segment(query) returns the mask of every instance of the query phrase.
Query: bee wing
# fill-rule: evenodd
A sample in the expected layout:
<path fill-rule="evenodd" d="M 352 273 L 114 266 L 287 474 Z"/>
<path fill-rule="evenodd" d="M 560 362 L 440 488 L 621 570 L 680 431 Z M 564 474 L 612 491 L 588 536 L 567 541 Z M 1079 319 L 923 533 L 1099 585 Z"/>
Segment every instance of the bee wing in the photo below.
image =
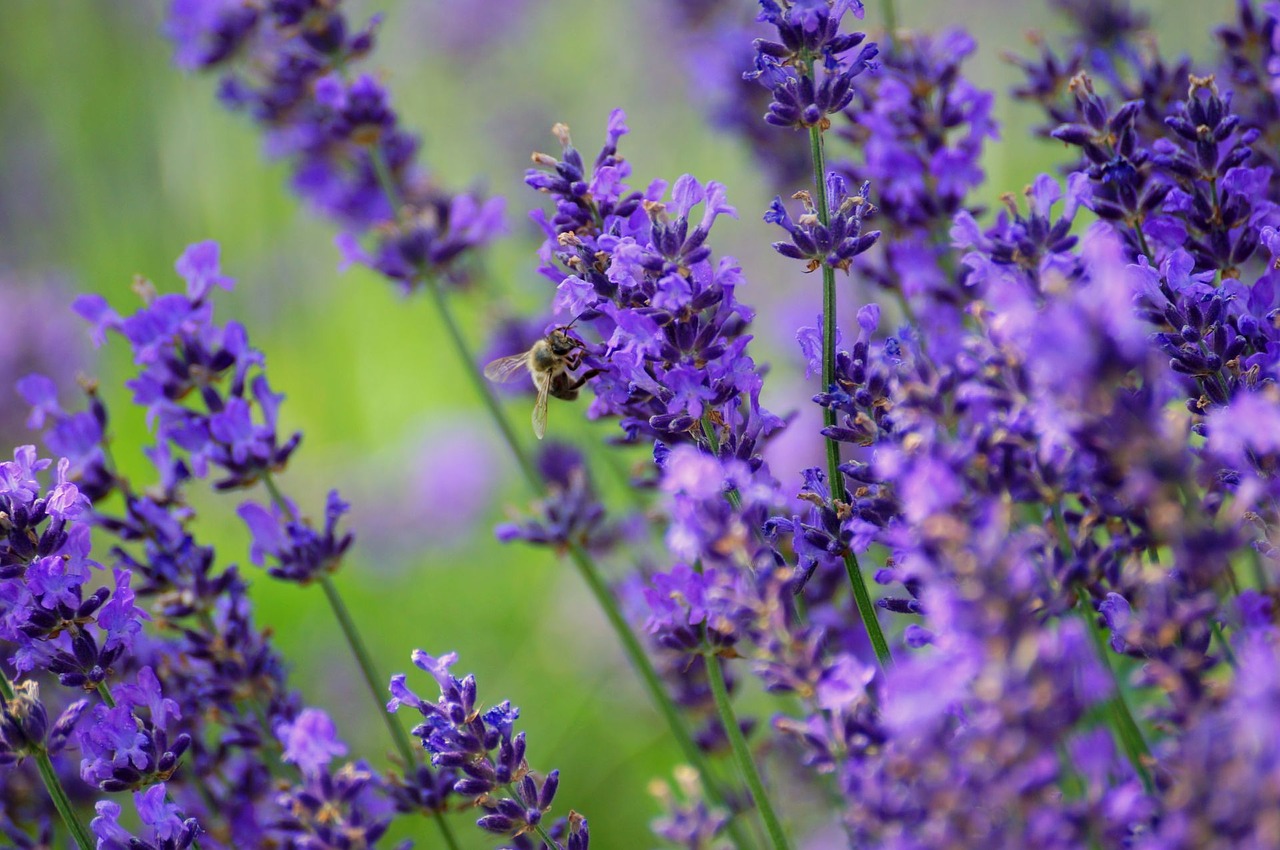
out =
<path fill-rule="evenodd" d="M 541 440 L 545 437 L 547 417 L 549 390 L 551 382 L 551 377 L 545 373 L 536 373 L 534 379 L 537 386 L 537 397 L 532 415 L 532 425 L 536 437 Z"/>
<path fill-rule="evenodd" d="M 488 363 L 484 368 L 483 372 L 486 378 L 495 382 L 505 382 L 513 379 L 522 372 L 527 371 L 528 356 L 526 352 L 496 359 Z"/>

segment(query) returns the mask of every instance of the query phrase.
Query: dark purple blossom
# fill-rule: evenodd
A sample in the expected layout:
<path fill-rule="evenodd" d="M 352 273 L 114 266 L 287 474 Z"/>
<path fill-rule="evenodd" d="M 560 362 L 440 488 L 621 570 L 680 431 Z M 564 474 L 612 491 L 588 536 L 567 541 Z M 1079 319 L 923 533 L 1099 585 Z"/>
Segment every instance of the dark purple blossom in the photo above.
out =
<path fill-rule="evenodd" d="M 826 129 L 830 122 L 829 116 L 846 108 L 854 97 L 853 80 L 869 68 L 879 49 L 874 43 L 863 45 L 865 33 L 840 33 L 842 18 L 850 12 L 860 19 L 864 9 L 860 0 L 807 0 L 791 3 L 760 0 L 761 11 L 759 20 L 776 28 L 776 36 L 755 39 L 755 69 L 744 74 L 744 78 L 754 80 L 771 92 L 773 99 L 764 120 L 778 127 Z"/>
<path fill-rule="evenodd" d="M 320 575 L 333 572 L 340 566 L 342 557 L 355 540 L 351 532 L 340 533 L 336 525 L 350 507 L 334 490 L 327 497 L 323 531 L 317 531 L 301 518 L 290 501 L 284 508 L 273 502 L 270 511 L 253 502 L 244 502 L 237 511 L 249 528 L 252 538 L 250 557 L 253 563 L 263 567 L 269 557 L 273 563 L 266 570 L 274 577 L 303 584 L 308 583 Z"/>
<path fill-rule="evenodd" d="M 81 774 L 85 781 L 109 792 L 140 788 L 168 781 L 178 768 L 180 759 L 193 742 L 188 733 L 175 733 L 180 714 L 175 701 L 163 697 L 158 680 L 150 667 L 142 667 L 135 682 L 116 688 L 117 704 L 112 707 L 101 704 L 94 706 L 90 719 L 80 729 L 79 740 L 82 753 Z"/>
<path fill-rule="evenodd" d="M 591 551 L 606 551 L 619 540 L 620 530 L 609 520 L 592 483 L 583 457 L 580 452 L 565 444 L 551 442 L 541 447 L 537 459 L 537 470 L 544 483 L 546 493 L 533 508 L 535 515 L 524 521 L 500 524 L 495 530 L 498 539 L 504 542 L 523 540 L 530 543 L 561 548 L 571 545 L 579 545 Z"/>
<path fill-rule="evenodd" d="M 144 828 L 139 834 L 132 833 L 119 823 L 122 811 L 117 803 L 107 800 L 99 801 L 96 805 L 97 816 L 92 820 L 90 826 L 98 841 L 98 850 L 188 850 L 203 831 L 195 818 L 183 818 L 181 809 L 169 801 L 165 784 L 159 784 L 134 793 L 134 802 L 137 815 Z"/>
<path fill-rule="evenodd" d="M 824 225 L 808 192 L 796 193 L 804 206 L 804 213 L 794 221 L 779 196 L 775 198 L 764 218 L 787 231 L 791 242 L 775 242 L 773 248 L 785 257 L 805 261 L 807 271 L 814 271 L 824 265 L 848 271 L 855 258 L 869 250 L 880 236 L 880 231 L 862 232 L 862 222 L 872 209 L 868 197 L 870 185 L 865 182 L 856 194 L 850 194 L 845 179 L 836 173 L 827 175 L 828 220 Z"/>
<path fill-rule="evenodd" d="M 545 813 L 550 810 L 559 784 L 558 770 L 540 777 L 531 772 L 525 758 L 526 734 L 513 730 L 520 711 L 505 701 L 484 710 L 478 702 L 475 676 L 456 679 L 449 670 L 458 658 L 453 652 L 437 658 L 415 649 L 412 662 L 433 677 L 441 692 L 437 701 L 427 701 L 409 689 L 404 673 L 391 677 L 388 711 L 397 712 L 402 706 L 418 710 L 425 720 L 412 731 L 421 741 L 435 767 L 453 769 L 460 775 L 453 792 L 472 801 L 485 812 L 476 823 L 484 831 L 517 838 L 541 827 Z M 566 821 L 552 830 L 564 834 L 564 839 L 547 850 L 588 850 L 587 821 L 572 811 Z"/>

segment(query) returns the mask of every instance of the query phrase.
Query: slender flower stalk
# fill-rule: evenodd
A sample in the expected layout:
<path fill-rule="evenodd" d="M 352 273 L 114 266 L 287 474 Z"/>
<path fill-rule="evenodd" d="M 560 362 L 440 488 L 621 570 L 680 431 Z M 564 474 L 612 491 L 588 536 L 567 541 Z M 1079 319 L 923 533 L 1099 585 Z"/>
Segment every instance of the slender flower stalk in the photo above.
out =
<path fill-rule="evenodd" d="M 1108 723 L 1141 780 L 1147 793 L 1153 793 L 1154 786 L 1149 767 L 1151 752 L 1130 708 L 1123 683 L 1112 661 L 1105 633 L 1088 601 L 1089 597 L 1083 587 L 1077 586 L 1075 590 L 1079 601 L 1078 609 L 1091 638 L 1099 663 L 1106 669 L 1114 688 L 1114 694 L 1107 706 Z M 1053 502 L 1051 511 L 1060 554 L 1065 558 L 1070 558 L 1074 552 L 1060 499 Z"/>
<path fill-rule="evenodd" d="M 789 850 L 791 845 L 767 793 L 749 748 L 743 736 L 724 683 L 724 672 L 714 651 L 705 653 L 709 683 L 719 718 L 731 745 L 735 760 L 752 794 L 754 801 L 768 832 L 773 850 Z"/>
<path fill-rule="evenodd" d="M 382 706 L 382 690 L 379 684 L 381 677 L 359 630 L 330 574 L 321 572 L 317 578 L 355 660 L 370 694 L 378 705 Z M 396 719 L 384 712 L 380 712 L 395 746 L 407 769 L 417 761 L 413 747 L 405 731 Z M 262 481 L 273 503 L 290 522 L 298 521 L 293 507 L 283 494 L 271 473 L 267 471 L 262 476 Z"/>
<path fill-rule="evenodd" d="M 80 821 L 69 798 L 61 785 L 48 754 L 42 750 L 33 755 L 42 780 L 61 818 L 81 850 L 93 850 L 95 845 L 85 826 Z"/>
<path fill-rule="evenodd" d="M 355 660 L 372 699 L 380 709 L 383 705 L 383 690 L 379 683 L 381 677 L 371 654 L 330 573 L 320 573 L 316 580 L 321 587 Z M 386 711 L 379 711 L 402 761 L 407 774 L 419 760 L 407 733 L 396 718 Z M 273 502 L 291 521 L 297 519 L 293 507 L 284 496 L 271 473 L 263 474 L 262 481 Z M 451 850 L 458 850 L 458 845 L 443 813 L 437 809 L 431 813 L 446 845 Z"/>
<path fill-rule="evenodd" d="M 892 656 L 877 617 L 857 555 L 847 547 L 842 556 L 858 612 L 880 665 L 886 669 L 892 665 Z M 836 378 L 837 301 L 834 267 L 825 261 L 821 266 L 823 292 L 822 379 L 824 391 L 834 386 Z M 827 192 L 826 167 L 822 129 L 817 125 L 809 127 L 810 143 L 818 218 L 823 228 L 830 225 L 830 211 Z M 848 501 L 840 482 L 844 482 L 839 443 L 830 435 L 824 438 L 826 451 L 828 474 L 833 500 Z M 823 406 L 824 427 L 835 428 L 837 419 L 835 408 Z"/>
<path fill-rule="evenodd" d="M 1104 631 L 1085 601 L 1086 597 L 1082 596 L 1082 614 L 1085 619 L 1095 651 L 1101 664 L 1109 675 L 1114 693 L 1107 706 L 1108 721 L 1147 793 L 1152 794 L 1156 791 L 1150 768 L 1152 757 L 1150 749 L 1134 716 L 1125 693 L 1124 685 L 1110 658 L 1111 654 Z"/>
<path fill-rule="evenodd" d="M 881 0 L 881 7 L 882 15 L 886 32 L 886 38 L 891 40 L 898 27 L 897 21 L 895 0 Z"/>

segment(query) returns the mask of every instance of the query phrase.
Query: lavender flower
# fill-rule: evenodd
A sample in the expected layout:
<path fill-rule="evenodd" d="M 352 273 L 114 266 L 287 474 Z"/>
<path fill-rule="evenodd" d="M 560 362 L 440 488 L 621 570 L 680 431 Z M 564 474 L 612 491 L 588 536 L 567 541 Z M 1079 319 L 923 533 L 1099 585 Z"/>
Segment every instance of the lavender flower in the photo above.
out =
<path fill-rule="evenodd" d="M 98 336 L 110 329 L 127 338 L 141 373 L 127 385 L 133 390 L 135 403 L 146 407 L 161 443 L 170 443 L 186 455 L 186 465 L 167 474 L 181 478 L 187 469 L 199 478 L 207 475 L 210 465 L 220 467 L 227 475 L 217 483 L 220 488 L 244 487 L 256 482 L 264 473 L 283 466 L 301 438 L 297 433 L 282 442 L 276 432 L 277 412 L 283 397 L 273 393 L 262 371 L 264 356 L 249 346 L 244 327 L 233 321 L 222 327 L 212 322 L 212 304 L 208 299 L 213 285 L 229 290 L 235 282 L 221 275 L 217 243 L 207 242 L 190 245 L 174 266 L 187 285 L 186 295 L 158 295 L 150 284 L 141 285 L 144 307 L 128 317 L 120 317 L 98 296 L 84 296 L 76 301 L 76 310 L 95 325 Z M 179 402 L 194 393 L 204 409 L 194 409 Z"/>
<path fill-rule="evenodd" d="M 631 191 L 625 182 L 631 166 L 617 154 L 617 142 L 627 131 L 623 112 L 611 113 L 607 140 L 588 179 L 580 152 L 573 147 L 566 127 L 556 128 L 564 150 L 562 161 L 538 153 L 534 161 L 554 172 L 528 171 L 526 183 L 556 199 L 556 213 L 551 219 L 535 214 L 547 234 L 542 274 L 557 284 L 556 311 L 594 329 L 597 341 L 580 339 L 585 348 L 584 364 L 594 372 L 587 384 L 595 396 L 590 416 L 617 415 L 628 440 L 637 440 L 641 434 L 668 442 L 715 439 L 725 455 L 754 460 L 758 443 L 782 423 L 759 405 L 760 374 L 746 350 L 745 328 L 752 316 L 733 295 L 742 278 L 735 262 L 727 257 L 713 264 L 707 240 L 718 216 L 735 214 L 718 183 L 703 184 L 686 174 L 673 184 L 671 205 L 661 202 L 666 184 L 654 183 L 645 195 Z M 690 213 L 702 204 L 702 217 L 694 224 Z M 725 432 L 711 435 L 703 433 L 709 425 Z"/>
<path fill-rule="evenodd" d="M 170 736 L 180 715 L 177 705 L 162 695 L 159 682 L 151 668 L 143 667 L 138 673 L 136 684 L 124 685 L 115 690 L 120 701 L 113 707 L 95 705 L 89 722 L 79 731 L 79 741 L 82 752 L 81 774 L 85 781 L 109 792 L 139 788 L 169 781 L 177 769 L 180 759 L 193 742 L 186 732 Z"/>
<path fill-rule="evenodd" d="M 291 502 L 287 502 L 284 509 L 273 503 L 270 511 L 252 502 L 243 503 L 237 511 L 254 536 L 249 558 L 256 564 L 263 565 L 269 555 L 276 564 L 267 569 L 273 577 L 304 584 L 310 582 L 319 574 L 333 572 L 340 566 L 342 556 L 354 541 L 354 535 L 350 533 L 338 534 L 337 522 L 351 508 L 333 490 L 327 497 L 323 532 L 318 532 L 301 520 Z"/>
<path fill-rule="evenodd" d="M 309 708 L 301 711 L 293 721 L 279 724 L 276 731 L 283 745 L 283 760 L 299 766 L 304 782 L 281 793 L 277 801 L 286 814 L 276 828 L 293 847 L 323 850 L 362 846 L 372 847 L 387 831 L 394 809 L 378 776 L 363 762 L 348 763 L 334 771 L 330 769 L 331 759 L 346 754 L 347 748 L 337 737 L 333 722 L 324 711 Z"/>
<path fill-rule="evenodd" d="M 884 54 L 840 26 L 857 0 L 762 0 L 752 80 L 761 135 L 775 125 L 808 131 L 820 183 L 767 213 L 786 232 L 776 251 L 823 273 L 825 327 L 797 333 L 825 422 L 808 437 L 827 446 L 828 466 L 779 483 L 762 457 L 785 422 L 760 402 L 769 376 L 752 349 L 743 270 L 712 250 L 716 220 L 736 214 L 724 186 L 686 176 L 637 189 L 618 145 L 628 126 L 617 111 L 591 164 L 557 124 L 558 155 L 537 154 L 525 181 L 548 198 L 539 263 L 553 317 L 500 332 L 512 354 L 557 321 L 579 350 L 588 417 L 616 420 L 615 444 L 641 444 L 639 535 L 609 515 L 581 448 L 552 444 L 525 470 L 547 486 L 533 516 L 499 527 L 499 535 L 569 550 L 606 606 L 610 590 L 586 556 L 606 551 L 637 567 L 612 587 L 647 633 L 653 665 L 631 633 L 626 647 L 654 690 L 660 669 L 673 728 L 700 775 L 677 773 L 681 794 L 664 791 L 657 836 L 688 849 L 741 843 L 757 815 L 777 849 L 814 820 L 845 829 L 850 846 L 1018 848 L 1264 846 L 1275 841 L 1277 584 L 1280 559 L 1280 211 L 1275 204 L 1279 4 L 1244 4 L 1220 36 L 1224 74 L 1188 76 L 1191 60 L 1165 61 L 1143 32 L 1145 19 L 1118 0 L 1055 0 L 1084 41 L 1019 63 L 1058 140 L 1076 157 L 1062 179 L 1043 175 L 984 219 L 979 158 L 994 133 L 992 96 L 963 80 L 968 35 L 896 32 Z M 231 287 L 213 242 L 190 246 L 176 264 L 187 292 L 165 295 L 139 281 L 142 308 L 125 317 L 92 294 L 76 301 L 99 339 L 111 330 L 129 340 L 137 370 L 128 386 L 157 436 L 146 454 L 157 480 L 139 487 L 114 466 L 107 403 L 86 380 L 84 410 L 66 408 L 56 379 L 30 374 L 18 386 L 58 463 L 25 446 L 0 467 L 0 639 L 18 679 L 0 703 L 0 836 L 24 849 L 52 839 L 51 806 L 34 800 L 32 766 L 53 789 L 135 791 L 136 820 L 105 800 L 91 826 L 101 848 L 195 847 L 367 848 L 384 839 L 397 813 L 445 817 L 470 804 L 481 829 L 516 850 L 587 850 L 590 830 L 580 814 L 551 818 L 560 774 L 531 771 L 515 706 L 480 704 L 475 678 L 453 676 L 454 655 L 412 657 L 440 688 L 430 701 L 393 676 L 388 710 L 417 709 L 423 760 L 399 737 L 402 763 L 386 774 L 351 756 L 332 720 L 289 688 L 286 663 L 254 620 L 245 578 L 196 537 L 187 484 L 211 477 L 222 490 L 262 485 L 271 498 L 241 504 L 252 560 L 280 579 L 326 586 L 352 542 L 336 491 L 314 525 L 275 484 L 301 437 L 279 433 L 280 401 L 243 326 L 213 320 L 212 290 Z M 223 101 L 253 114 L 309 204 L 344 228 L 343 252 L 406 287 L 468 280 L 475 250 L 497 233 L 497 205 L 439 191 L 425 177 L 384 85 L 359 68 L 376 40 L 328 0 L 174 0 L 168 25 L 181 65 L 221 71 Z M 748 47 L 747 28 L 714 0 L 681 10 L 715 63 Z M 841 341 L 832 308 L 837 267 L 897 298 L 905 324 L 890 324 L 881 304 L 864 304 Z M 705 759 L 729 750 L 748 792 L 720 780 Z M 879 599 L 868 599 L 854 555 L 875 559 Z M 77 700 L 43 702 L 37 683 L 55 679 Z M 851 160 L 823 165 L 823 146 L 854 142 Z M 875 604 L 887 615 L 894 652 L 872 632 Z M 67 775 L 69 744 L 78 744 L 82 783 Z M 750 675 L 761 693 L 734 701 Z"/>
<path fill-rule="evenodd" d="M 753 40 L 769 30 L 754 18 L 747 4 L 721 0 L 688 1 L 673 0 L 662 5 L 665 18 L 659 20 L 664 43 L 674 44 L 676 57 L 688 66 L 689 85 L 697 103 L 705 109 L 713 125 L 746 141 L 760 166 L 769 172 L 772 182 L 780 186 L 792 185 L 807 175 L 809 166 L 807 152 L 759 120 L 772 99 L 771 91 L 743 77 L 743 71 L 752 67 L 755 57 Z"/>
<path fill-rule="evenodd" d="M 1278 765 L 1275 737 L 1269 733 L 1278 714 L 1275 641 L 1251 634 L 1237 647 L 1241 672 L 1225 700 L 1196 724 L 1170 753 L 1172 786 L 1167 793 L 1171 804 L 1156 828 L 1138 842 L 1136 847 L 1209 848 L 1264 846 L 1272 838 L 1267 814 L 1275 810 L 1275 778 Z"/>
<path fill-rule="evenodd" d="M 828 223 L 821 223 L 811 196 L 806 192 L 796 193 L 804 205 L 804 213 L 797 221 L 791 218 L 780 198 L 775 198 L 764 219 L 786 230 L 792 241 L 774 243 L 774 249 L 785 257 L 806 261 L 806 271 L 813 271 L 824 265 L 848 271 L 855 257 L 867 251 L 880 236 L 879 231 L 861 232 L 863 218 L 873 209 L 867 199 L 870 185 L 865 182 L 857 193 L 851 195 L 843 177 L 833 173 L 827 176 Z"/>
<path fill-rule="evenodd" d="M 650 793 L 658 800 L 664 811 L 664 816 L 654 821 L 652 827 L 654 834 L 676 846 L 693 850 L 705 850 L 714 846 L 713 842 L 722 834 L 727 821 L 723 813 L 716 812 L 707 805 L 696 772 L 686 767 L 676 768 L 675 777 L 678 793 L 662 780 L 655 780 L 649 787 Z"/>
<path fill-rule="evenodd" d="M 540 516 L 518 523 L 505 523 L 494 529 L 498 539 L 505 543 L 517 540 L 560 548 L 575 544 L 594 552 L 606 551 L 618 541 L 620 531 L 606 517 L 606 512 L 594 490 L 582 454 L 567 445 L 550 443 L 541 448 L 537 460 L 537 471 L 546 484 L 547 494 L 534 509 Z"/>
<path fill-rule="evenodd" d="M 531 772 L 525 758 L 525 734 L 513 732 L 520 711 L 505 701 L 482 712 L 478 704 L 475 676 L 469 675 L 460 681 L 448 671 L 458 658 L 453 652 L 437 658 L 415 649 L 412 660 L 418 668 L 432 675 L 441 690 L 436 702 L 424 700 L 407 687 L 405 674 L 396 674 L 391 678 L 388 711 L 395 713 L 404 705 L 417 710 L 426 720 L 413 730 L 437 767 L 457 770 L 460 775 L 453 792 L 469 799 L 487 812 L 476 823 L 482 830 L 520 840 L 526 833 L 537 832 L 547 850 L 588 850 L 589 836 L 586 820 L 573 812 L 553 832 L 563 835 L 563 841 L 553 838 L 548 846 L 542 820 L 551 807 L 559 782 L 558 770 L 539 778 Z"/>
<path fill-rule="evenodd" d="M 186 850 L 191 847 L 202 831 L 195 818 L 182 818 L 181 810 L 167 799 L 165 785 L 159 784 L 133 794 L 137 815 L 144 828 L 140 835 L 133 835 L 119 823 L 122 810 L 117 803 L 105 800 L 96 803 L 97 815 L 90 824 L 98 842 L 98 850 Z"/>
<path fill-rule="evenodd" d="M 836 167 L 856 183 L 882 187 L 875 208 L 867 211 L 880 230 L 881 255 L 863 254 L 856 259 L 858 272 L 905 299 L 906 312 L 930 333 L 929 347 L 938 356 L 946 357 L 960 321 L 955 308 L 969 297 L 960 282 L 945 236 L 957 214 L 980 212 L 968 197 L 985 176 L 979 161 L 988 140 L 998 137 L 993 113 L 994 97 L 970 83 L 963 74 L 962 63 L 976 50 L 976 42 L 962 30 L 947 30 L 936 35 L 901 30 L 880 56 L 879 72 L 864 79 L 852 104 L 842 113 L 849 123 L 833 124 L 834 136 L 851 144 L 851 160 L 838 160 Z"/>
<path fill-rule="evenodd" d="M 841 19 L 850 11 L 859 19 L 864 9 L 860 0 L 843 0 L 781 4 L 771 0 L 761 0 L 760 20 L 777 28 L 776 40 L 762 38 L 755 41 L 756 69 L 743 75 L 747 79 L 754 79 L 771 92 L 773 97 L 764 120 L 773 125 L 798 129 L 829 126 L 829 116 L 846 108 L 854 97 L 853 80 L 867 70 L 879 49 L 874 43 L 863 46 L 855 55 L 851 52 L 865 41 L 865 33 L 840 33 Z"/>

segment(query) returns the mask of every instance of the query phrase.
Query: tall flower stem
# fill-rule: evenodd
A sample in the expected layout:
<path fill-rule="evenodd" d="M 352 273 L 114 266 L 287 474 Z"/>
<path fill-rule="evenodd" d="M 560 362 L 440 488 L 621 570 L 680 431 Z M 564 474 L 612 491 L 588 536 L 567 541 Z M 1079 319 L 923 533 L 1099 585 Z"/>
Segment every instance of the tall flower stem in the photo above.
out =
<path fill-rule="evenodd" d="M 882 15 L 887 37 L 891 40 L 897 29 L 897 21 L 895 0 L 882 0 L 881 5 Z"/>
<path fill-rule="evenodd" d="M 33 757 L 42 780 L 55 807 L 80 850 L 94 850 L 96 844 L 85 825 L 80 821 L 68 796 L 62 786 L 43 743 L 34 750 Z M 0 692 L 6 703 L 12 702 L 16 696 L 10 682 L 4 675 L 0 673 Z"/>
<path fill-rule="evenodd" d="M 1081 612 L 1084 617 L 1098 657 L 1112 680 L 1114 694 L 1107 707 L 1110 725 L 1149 795 L 1155 793 L 1155 786 L 1148 765 L 1151 758 L 1150 750 L 1128 704 L 1121 678 L 1110 661 L 1110 651 L 1102 627 L 1092 613 L 1081 588 Z"/>
<path fill-rule="evenodd" d="M 1077 608 L 1089 632 L 1098 660 L 1105 668 L 1112 682 L 1114 695 L 1107 704 L 1108 722 L 1148 793 L 1154 793 L 1155 788 L 1148 766 L 1151 757 L 1150 750 L 1129 706 L 1122 680 L 1111 662 L 1111 652 L 1103 629 L 1089 602 L 1089 596 L 1082 584 L 1074 587 L 1079 601 Z M 1074 549 L 1067 527 L 1060 498 L 1052 505 L 1052 514 L 1060 552 L 1064 558 L 1070 557 Z"/>
<path fill-rule="evenodd" d="M 384 707 L 384 689 L 379 683 L 384 680 L 379 676 L 376 666 L 359 630 L 330 574 L 321 572 L 316 581 L 321 587 L 360 670 L 362 677 L 371 696 L 380 708 Z M 389 712 L 381 710 L 380 714 L 399 754 L 407 768 L 417 762 L 415 751 L 407 734 L 397 719 Z M 262 480 L 274 503 L 292 521 L 296 520 L 295 514 L 269 472 Z"/>
<path fill-rule="evenodd" d="M 364 680 L 404 763 L 406 772 L 417 762 L 414 748 L 399 721 L 389 712 L 385 710 L 384 692 L 378 683 L 386 678 L 380 678 L 371 656 L 331 576 L 323 573 L 318 580 L 351 649 Z M 458 850 L 458 845 L 442 812 L 434 810 L 432 815 L 449 850 Z"/>
<path fill-rule="evenodd" d="M 388 681 L 381 676 L 352 616 L 330 574 L 321 572 L 317 580 L 324 593 L 356 662 L 368 690 L 403 762 L 406 773 L 418 760 L 415 749 L 398 719 L 385 709 L 384 688 L 378 683 Z M 261 480 L 277 507 L 292 520 L 297 518 L 271 475 L 267 472 Z M 449 850 L 458 850 L 458 845 L 442 812 L 433 810 L 432 815 Z"/>
<path fill-rule="evenodd" d="M 95 842 L 84 825 L 77 816 L 70 800 L 62 787 L 54 769 L 49 755 L 42 747 L 33 755 L 37 768 L 56 809 L 81 850 L 94 850 Z"/>
<path fill-rule="evenodd" d="M 881 628 L 856 554 L 846 548 L 843 558 L 858 612 L 881 667 L 886 669 L 892 665 L 890 650 Z M 823 390 L 827 391 L 835 382 L 836 337 L 837 329 L 837 303 L 834 268 L 825 262 L 821 265 L 823 288 L 823 357 L 822 372 Z M 810 127 L 810 145 L 816 195 L 815 204 L 820 222 L 824 227 L 829 225 L 830 214 L 827 196 L 825 158 L 822 131 L 819 127 Z M 829 482 L 833 501 L 845 498 L 839 443 L 831 437 L 825 438 Z M 836 425 L 836 411 L 828 407 L 823 409 L 824 425 L 827 429 Z"/>
<path fill-rule="evenodd" d="M 718 658 L 712 651 L 705 655 L 708 679 L 720 722 L 728 738 L 735 759 L 753 797 L 769 835 L 771 846 L 776 850 L 789 850 L 790 844 L 786 834 L 767 794 L 751 753 L 742 734 L 725 685 L 723 670 Z"/>

